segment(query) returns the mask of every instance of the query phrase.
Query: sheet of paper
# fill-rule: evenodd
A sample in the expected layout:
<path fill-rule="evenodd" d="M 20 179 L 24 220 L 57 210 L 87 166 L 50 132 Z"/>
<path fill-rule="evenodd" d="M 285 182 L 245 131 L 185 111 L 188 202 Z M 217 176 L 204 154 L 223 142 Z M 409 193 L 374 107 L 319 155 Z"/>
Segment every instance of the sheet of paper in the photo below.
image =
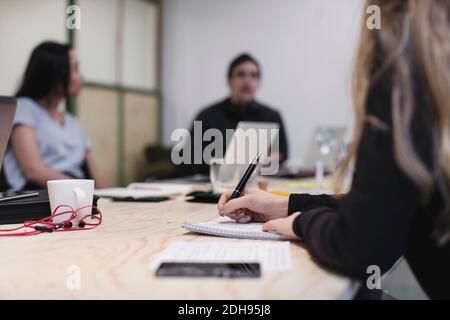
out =
<path fill-rule="evenodd" d="M 174 184 L 164 183 L 131 183 L 125 188 L 115 188 L 99 189 L 95 190 L 95 195 L 102 197 L 116 197 L 118 198 L 129 197 L 137 199 L 148 197 L 157 197 L 168 196 L 183 195 L 190 192 L 192 189 L 191 185 Z"/>
<path fill-rule="evenodd" d="M 278 191 L 292 193 L 306 193 L 315 195 L 320 194 L 327 194 L 331 195 L 336 194 L 335 186 L 335 181 L 331 178 L 325 178 L 323 182 L 318 182 L 314 179 L 305 179 L 295 180 L 279 184 L 268 190 L 271 191 Z M 343 183 L 341 187 L 342 191 L 338 192 L 344 192 L 349 190 L 351 185 L 348 181 Z"/>
<path fill-rule="evenodd" d="M 183 195 L 188 193 L 193 190 L 193 185 L 189 184 L 162 183 L 151 182 L 147 183 L 131 183 L 126 187 L 130 189 L 154 192 L 159 192 L 163 193 L 164 192 L 168 194 L 174 195 L 178 194 Z"/>
<path fill-rule="evenodd" d="M 166 192 L 162 192 L 142 190 L 136 190 L 128 188 L 110 188 L 106 189 L 98 189 L 94 191 L 94 194 L 101 197 L 108 197 L 112 198 L 115 197 L 119 198 L 130 197 L 136 199 L 155 196 L 169 196 Z"/>
<path fill-rule="evenodd" d="M 263 272 L 282 272 L 291 270 L 290 242 L 267 242 L 263 243 L 259 242 L 195 242 L 177 241 L 169 244 L 151 263 L 151 267 L 156 270 L 162 262 L 216 262 L 220 263 L 227 262 L 249 263 L 254 262 L 259 262 Z"/>

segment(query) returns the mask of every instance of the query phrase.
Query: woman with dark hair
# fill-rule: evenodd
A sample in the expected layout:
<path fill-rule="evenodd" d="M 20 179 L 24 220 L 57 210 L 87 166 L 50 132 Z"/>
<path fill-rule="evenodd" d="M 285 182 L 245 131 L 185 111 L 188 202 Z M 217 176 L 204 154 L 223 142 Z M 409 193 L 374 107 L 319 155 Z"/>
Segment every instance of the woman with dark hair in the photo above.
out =
<path fill-rule="evenodd" d="M 76 96 L 81 89 L 83 79 L 78 67 L 78 60 L 75 50 L 67 45 L 50 42 L 44 42 L 36 47 L 32 53 L 25 72 L 22 83 L 17 93 L 18 103 L 10 145 L 4 159 L 4 172 L 7 183 L 11 189 L 17 190 L 45 188 L 47 180 L 75 178 L 91 178 L 96 180 L 96 186 L 99 187 L 99 178 L 94 166 L 91 154 L 91 144 L 79 121 L 73 116 L 65 112 L 61 112 L 58 107 L 63 100 Z"/>
<path fill-rule="evenodd" d="M 381 272 L 387 272 L 400 257 L 404 256 L 425 292 L 433 299 L 450 299 L 450 69 L 450 0 L 369 0 L 366 5 L 377 5 L 381 8 L 382 29 L 369 31 L 364 22 L 356 64 L 353 89 L 356 120 L 354 140 L 346 164 L 355 164 L 351 190 L 342 196 L 294 194 L 287 198 L 256 190 L 249 190 L 240 198 L 230 200 L 231 192 L 224 194 L 218 204 L 219 213 L 243 223 L 254 220 L 266 222 L 262 228 L 295 239 L 302 239 L 306 247 L 316 261 L 335 271 L 361 280 L 363 289 L 373 267 L 378 267 Z"/>

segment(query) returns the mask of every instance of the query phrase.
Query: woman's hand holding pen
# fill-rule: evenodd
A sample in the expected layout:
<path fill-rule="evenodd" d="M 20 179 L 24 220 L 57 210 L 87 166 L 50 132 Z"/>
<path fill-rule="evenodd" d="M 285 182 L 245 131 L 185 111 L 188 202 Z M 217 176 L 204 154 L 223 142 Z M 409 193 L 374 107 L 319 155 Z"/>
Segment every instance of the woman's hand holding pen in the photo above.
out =
<path fill-rule="evenodd" d="M 247 223 L 252 221 L 261 222 L 265 222 L 263 226 L 263 230 L 280 234 L 291 239 L 298 239 L 293 230 L 293 220 L 301 213 L 294 213 L 288 217 L 288 206 L 289 198 L 287 197 L 274 195 L 274 194 L 257 189 L 246 189 L 241 197 L 230 200 L 233 191 L 224 192 L 219 200 L 218 205 L 218 210 L 220 215 L 229 217 L 239 223 Z"/>
<path fill-rule="evenodd" d="M 225 192 L 218 201 L 218 210 L 220 215 L 229 217 L 239 223 L 248 223 L 252 221 L 262 222 L 266 222 L 263 226 L 263 231 L 275 232 L 290 238 L 297 238 L 293 230 L 293 220 L 297 215 L 288 217 L 288 210 L 289 198 L 272 194 L 258 189 L 244 189 L 248 181 L 261 158 L 261 154 L 258 154 L 249 166 L 234 191 Z"/>
<path fill-rule="evenodd" d="M 238 198 L 230 200 L 233 191 L 224 192 L 219 200 L 218 205 L 218 211 L 221 216 L 226 216 L 240 223 L 247 223 L 251 221 L 265 222 L 270 220 L 287 217 L 288 211 L 288 204 L 289 198 L 275 195 L 258 189 L 246 189 L 243 194 L 243 195 Z"/>

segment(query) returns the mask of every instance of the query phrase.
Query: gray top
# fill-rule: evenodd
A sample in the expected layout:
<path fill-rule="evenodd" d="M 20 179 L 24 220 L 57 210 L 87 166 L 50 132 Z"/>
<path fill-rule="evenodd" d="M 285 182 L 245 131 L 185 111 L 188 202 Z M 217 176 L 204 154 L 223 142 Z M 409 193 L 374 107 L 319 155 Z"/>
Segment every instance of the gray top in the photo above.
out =
<path fill-rule="evenodd" d="M 91 148 L 91 144 L 79 121 L 73 116 L 67 113 L 63 113 L 64 120 L 64 124 L 62 125 L 50 116 L 46 109 L 30 98 L 22 97 L 18 98 L 17 109 L 14 120 L 14 126 L 21 125 L 26 125 L 32 127 L 35 131 L 39 151 L 43 162 L 50 168 L 59 172 L 66 173 L 78 178 L 83 178 L 84 174 L 81 168 L 85 160 L 86 154 Z M 6 153 L 4 161 L 4 170 L 6 179 L 12 190 L 21 190 L 26 184 L 26 179 L 17 161 L 14 151 L 9 147 Z"/>

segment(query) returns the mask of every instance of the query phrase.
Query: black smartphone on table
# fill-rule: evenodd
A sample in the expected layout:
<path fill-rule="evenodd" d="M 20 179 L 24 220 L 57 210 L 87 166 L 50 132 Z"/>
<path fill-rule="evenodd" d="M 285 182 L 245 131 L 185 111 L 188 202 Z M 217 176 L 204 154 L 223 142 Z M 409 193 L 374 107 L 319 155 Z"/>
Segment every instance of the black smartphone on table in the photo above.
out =
<path fill-rule="evenodd" d="M 167 262 L 160 265 L 156 272 L 156 277 L 208 277 L 231 278 L 259 278 L 261 275 L 260 263 L 204 263 L 182 262 Z"/>

